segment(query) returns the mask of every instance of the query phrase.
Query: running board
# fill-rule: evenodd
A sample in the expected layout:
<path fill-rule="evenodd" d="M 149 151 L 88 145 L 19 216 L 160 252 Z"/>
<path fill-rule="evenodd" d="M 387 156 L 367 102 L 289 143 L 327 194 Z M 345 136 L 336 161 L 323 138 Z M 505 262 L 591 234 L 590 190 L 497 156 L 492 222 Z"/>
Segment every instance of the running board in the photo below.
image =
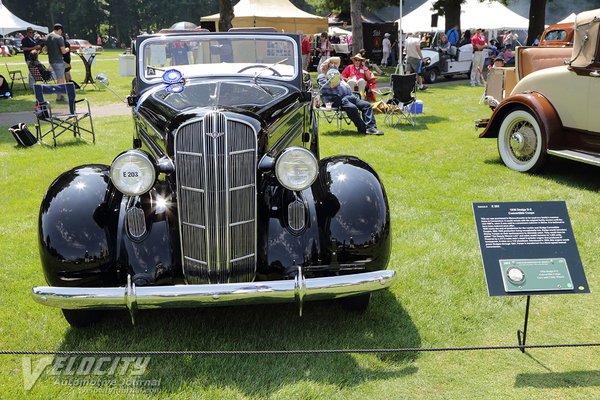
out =
<path fill-rule="evenodd" d="M 594 153 L 590 153 L 581 151 L 571 150 L 547 150 L 547 153 L 551 155 L 556 156 L 589 164 L 597 166 L 600 166 L 600 155 Z"/>

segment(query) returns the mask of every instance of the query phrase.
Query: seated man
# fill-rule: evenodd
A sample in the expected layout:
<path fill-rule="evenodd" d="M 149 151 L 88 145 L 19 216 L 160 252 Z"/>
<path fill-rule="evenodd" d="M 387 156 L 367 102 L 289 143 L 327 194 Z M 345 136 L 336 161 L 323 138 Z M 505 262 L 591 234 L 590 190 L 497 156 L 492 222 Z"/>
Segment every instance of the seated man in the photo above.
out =
<path fill-rule="evenodd" d="M 342 73 L 342 77 L 349 85 L 352 89 L 356 88 L 362 97 L 371 101 L 375 101 L 374 94 L 372 90 L 376 88 L 376 83 L 375 85 L 376 78 L 366 66 L 365 63 L 366 59 L 359 53 L 352 57 L 351 56 L 352 64 L 345 68 Z"/>
<path fill-rule="evenodd" d="M 332 57 L 327 59 L 321 64 L 320 73 L 317 79 L 321 94 L 324 102 L 331 102 L 334 107 L 341 107 L 347 114 L 350 119 L 355 125 L 360 133 L 372 135 L 384 135 L 377 128 L 376 122 L 371 105 L 368 101 L 362 100 L 354 96 L 348 84 L 340 79 L 338 68 L 340 64 L 340 57 Z"/>

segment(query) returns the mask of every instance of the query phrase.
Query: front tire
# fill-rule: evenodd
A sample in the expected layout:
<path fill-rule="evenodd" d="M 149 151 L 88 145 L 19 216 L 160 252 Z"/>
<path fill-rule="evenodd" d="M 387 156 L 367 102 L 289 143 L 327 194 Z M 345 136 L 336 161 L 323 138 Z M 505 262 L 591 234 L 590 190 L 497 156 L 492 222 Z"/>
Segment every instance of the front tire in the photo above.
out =
<path fill-rule="evenodd" d="M 534 116 L 531 112 L 521 109 L 517 109 L 512 111 L 505 116 L 500 127 L 498 134 L 498 150 L 503 163 L 508 167 L 516 171 L 523 172 L 534 172 L 540 169 L 546 160 L 546 143 L 539 124 Z"/>
<path fill-rule="evenodd" d="M 435 83 L 437 80 L 439 74 L 436 68 L 433 68 L 425 72 L 425 80 L 429 83 Z"/>

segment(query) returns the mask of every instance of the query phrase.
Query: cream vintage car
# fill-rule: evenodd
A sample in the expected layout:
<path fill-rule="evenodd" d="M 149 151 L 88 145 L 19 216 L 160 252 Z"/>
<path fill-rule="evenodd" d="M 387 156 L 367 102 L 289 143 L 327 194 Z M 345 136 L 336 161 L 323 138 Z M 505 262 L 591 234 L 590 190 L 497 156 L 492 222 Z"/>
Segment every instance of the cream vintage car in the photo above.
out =
<path fill-rule="evenodd" d="M 573 48 L 548 48 L 526 47 L 517 49 L 515 69 L 501 69 L 494 71 L 491 76 L 500 76 L 499 81 L 488 80 L 487 101 L 494 111 L 491 118 L 479 121 L 478 126 L 486 128 L 479 137 L 486 138 L 497 138 L 499 154 L 505 165 L 519 172 L 533 172 L 540 169 L 549 155 L 553 155 L 600 166 L 600 9 L 580 13 L 577 17 Z"/>

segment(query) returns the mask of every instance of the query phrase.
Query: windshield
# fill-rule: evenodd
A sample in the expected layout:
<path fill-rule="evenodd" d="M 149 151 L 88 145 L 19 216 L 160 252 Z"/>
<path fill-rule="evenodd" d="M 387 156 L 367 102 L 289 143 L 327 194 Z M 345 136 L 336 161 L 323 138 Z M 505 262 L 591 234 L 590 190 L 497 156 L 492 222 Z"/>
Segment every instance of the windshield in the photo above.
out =
<path fill-rule="evenodd" d="M 241 75 L 265 77 L 289 81 L 295 78 L 298 73 L 297 68 L 297 46 L 293 40 L 284 36 L 267 36 L 259 37 L 237 36 L 213 36 L 199 35 L 197 36 L 164 36 L 148 39 L 142 43 L 139 54 L 140 74 L 143 80 L 149 83 L 162 80 L 162 76 L 165 71 L 174 68 L 181 72 L 185 78 L 211 76 L 237 76 Z"/>

